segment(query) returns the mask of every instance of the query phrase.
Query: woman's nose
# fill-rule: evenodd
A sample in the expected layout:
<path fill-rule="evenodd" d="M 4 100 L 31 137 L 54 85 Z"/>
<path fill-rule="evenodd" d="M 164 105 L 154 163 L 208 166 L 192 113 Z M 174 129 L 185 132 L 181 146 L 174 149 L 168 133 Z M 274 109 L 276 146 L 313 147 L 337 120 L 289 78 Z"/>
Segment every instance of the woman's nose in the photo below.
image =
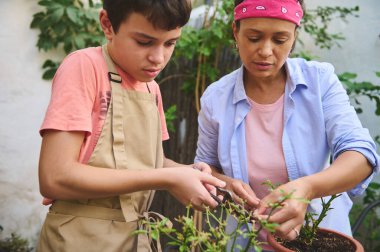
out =
<path fill-rule="evenodd" d="M 273 50 L 271 43 L 269 42 L 266 42 L 262 43 L 262 44 L 259 49 L 259 54 L 264 57 L 267 57 L 272 55 L 272 48 Z"/>

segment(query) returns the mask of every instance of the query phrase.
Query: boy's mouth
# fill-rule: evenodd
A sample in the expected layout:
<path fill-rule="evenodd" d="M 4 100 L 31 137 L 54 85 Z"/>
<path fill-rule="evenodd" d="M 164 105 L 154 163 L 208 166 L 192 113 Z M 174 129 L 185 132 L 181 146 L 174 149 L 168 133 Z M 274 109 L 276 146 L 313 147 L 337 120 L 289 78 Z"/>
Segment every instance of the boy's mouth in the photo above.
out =
<path fill-rule="evenodd" d="M 161 69 L 157 68 L 150 68 L 148 69 L 143 69 L 144 72 L 150 77 L 154 77 L 158 75 L 160 73 Z"/>

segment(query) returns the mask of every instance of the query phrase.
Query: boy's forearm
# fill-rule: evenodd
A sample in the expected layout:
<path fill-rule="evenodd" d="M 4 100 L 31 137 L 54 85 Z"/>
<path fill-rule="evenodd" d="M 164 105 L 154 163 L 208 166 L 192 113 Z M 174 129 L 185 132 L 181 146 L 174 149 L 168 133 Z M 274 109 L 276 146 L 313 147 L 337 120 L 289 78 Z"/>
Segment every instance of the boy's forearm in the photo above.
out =
<path fill-rule="evenodd" d="M 193 165 L 187 165 L 178 163 L 168 158 L 164 157 L 164 161 L 163 166 L 164 168 L 173 167 L 187 166 L 191 167 Z"/>

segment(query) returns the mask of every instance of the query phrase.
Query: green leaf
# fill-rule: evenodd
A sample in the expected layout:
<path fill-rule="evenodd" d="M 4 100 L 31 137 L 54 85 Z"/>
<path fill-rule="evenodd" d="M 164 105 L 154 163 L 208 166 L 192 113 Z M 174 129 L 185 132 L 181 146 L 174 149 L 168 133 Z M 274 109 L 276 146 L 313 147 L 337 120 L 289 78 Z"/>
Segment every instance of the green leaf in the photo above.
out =
<path fill-rule="evenodd" d="M 84 48 L 85 46 L 85 40 L 83 34 L 80 34 L 74 37 L 74 42 L 78 50 L 79 49 Z"/>
<path fill-rule="evenodd" d="M 341 74 L 340 73 L 339 78 L 341 80 L 349 80 L 357 78 L 357 74 L 348 72 L 345 72 Z"/>
<path fill-rule="evenodd" d="M 39 23 L 41 23 L 44 18 L 44 14 L 45 15 L 43 12 L 39 12 L 35 14 L 34 13 L 32 21 L 30 25 L 30 28 L 37 28 L 39 27 Z"/>
<path fill-rule="evenodd" d="M 43 6 L 47 6 L 47 7 L 51 5 L 51 1 L 47 0 L 41 0 L 43 1 L 39 1 L 38 4 L 39 5 Z"/>
<path fill-rule="evenodd" d="M 79 24 L 77 25 L 82 25 L 83 23 L 80 18 L 79 15 L 79 10 L 72 6 L 68 6 L 70 7 L 66 8 L 66 12 L 69 19 L 74 23 Z"/>
<path fill-rule="evenodd" d="M 55 68 L 51 68 L 47 70 L 43 73 L 42 79 L 43 78 L 45 80 L 49 80 L 53 79 L 53 78 L 55 74 L 57 69 Z"/>
<path fill-rule="evenodd" d="M 64 10 L 63 8 L 59 8 L 58 10 L 58 8 L 53 11 L 48 19 L 48 23 L 49 21 L 52 25 L 53 24 L 57 23 L 61 19 L 64 14 Z"/>
<path fill-rule="evenodd" d="M 55 67 L 56 67 L 56 63 L 51 60 L 46 60 L 43 65 L 42 68 Z"/>

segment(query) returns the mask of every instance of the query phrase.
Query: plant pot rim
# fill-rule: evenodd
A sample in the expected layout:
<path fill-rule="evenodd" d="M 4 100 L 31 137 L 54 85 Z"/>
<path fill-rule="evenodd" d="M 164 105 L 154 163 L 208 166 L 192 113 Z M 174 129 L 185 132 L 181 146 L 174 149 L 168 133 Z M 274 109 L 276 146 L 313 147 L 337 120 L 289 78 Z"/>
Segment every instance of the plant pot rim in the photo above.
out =
<path fill-rule="evenodd" d="M 337 231 L 331 229 L 325 228 L 318 228 L 319 231 L 324 232 L 328 232 L 336 234 L 349 240 L 354 247 L 356 252 L 364 252 L 364 249 L 360 242 L 355 239 L 352 237 Z M 284 252 L 295 252 L 283 246 L 275 240 L 275 237 L 270 233 L 269 232 L 267 236 L 268 244 L 272 246 L 275 251 Z"/>

